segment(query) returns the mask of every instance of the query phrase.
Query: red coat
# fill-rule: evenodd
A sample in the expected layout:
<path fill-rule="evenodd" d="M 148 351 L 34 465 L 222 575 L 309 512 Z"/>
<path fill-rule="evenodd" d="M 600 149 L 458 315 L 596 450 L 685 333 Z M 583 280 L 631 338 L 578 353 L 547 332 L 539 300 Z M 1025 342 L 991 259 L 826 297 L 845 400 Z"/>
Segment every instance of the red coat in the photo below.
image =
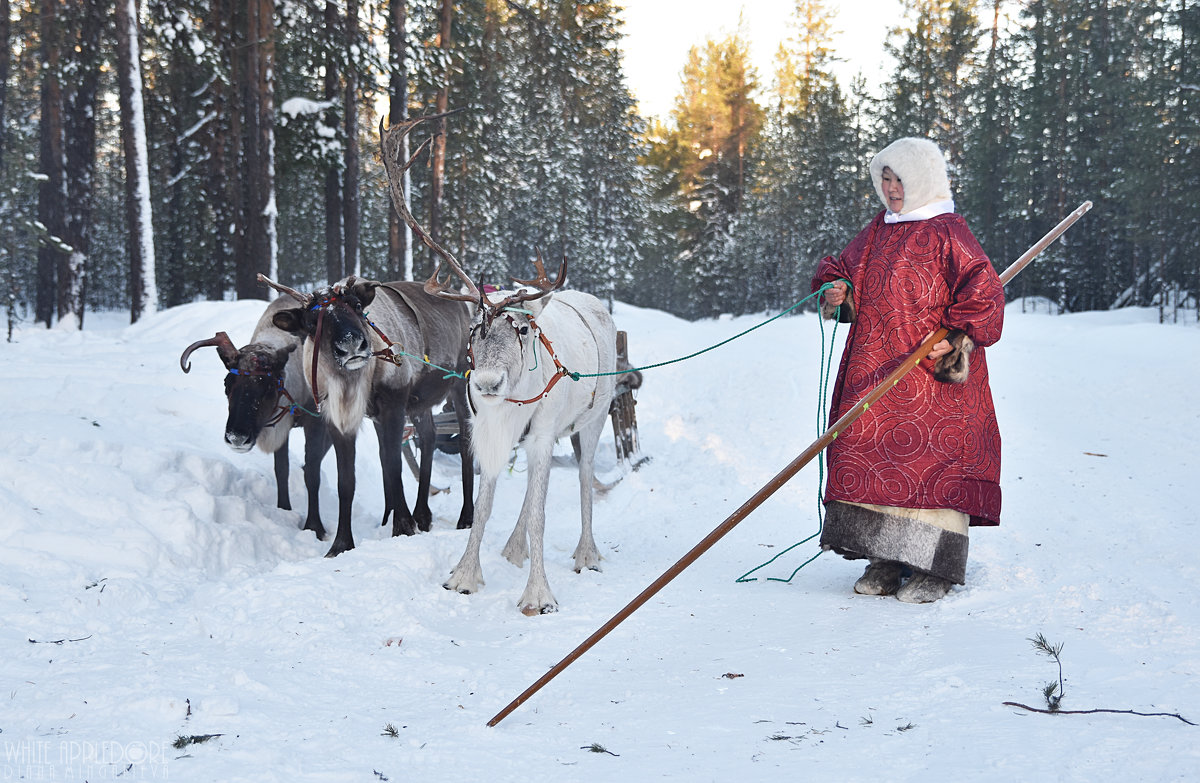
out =
<path fill-rule="evenodd" d="M 945 214 L 922 221 L 885 224 L 882 211 L 838 257 L 823 258 L 812 281 L 814 292 L 824 283 L 841 278 L 851 281 L 855 313 L 832 396 L 830 422 L 835 421 L 867 394 L 939 326 L 962 330 L 975 342 L 967 381 L 961 385 L 934 380 L 928 359 L 915 368 L 828 446 L 829 475 L 824 499 L 914 508 L 952 508 L 971 515 L 971 525 L 999 525 L 1001 444 L 991 395 L 984 347 L 995 343 L 1001 335 L 1005 296 L 996 271 L 959 214 Z"/>

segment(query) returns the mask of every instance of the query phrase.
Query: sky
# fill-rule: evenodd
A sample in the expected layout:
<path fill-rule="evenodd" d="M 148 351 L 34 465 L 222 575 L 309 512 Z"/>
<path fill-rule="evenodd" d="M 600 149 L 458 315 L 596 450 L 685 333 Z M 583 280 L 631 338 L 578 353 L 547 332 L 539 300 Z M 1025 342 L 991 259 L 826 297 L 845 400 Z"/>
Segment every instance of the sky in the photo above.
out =
<path fill-rule="evenodd" d="M 746 25 L 753 59 L 762 84 L 769 84 L 773 73 L 773 57 L 779 43 L 791 35 L 790 22 L 794 0 L 750 0 L 740 3 L 735 0 L 624 0 L 625 38 L 625 75 L 644 115 L 666 117 L 679 90 L 679 76 L 690 48 L 710 38 L 720 39 L 736 31 L 740 13 Z M 845 61 L 836 65 L 835 73 L 844 88 L 860 70 L 870 83 L 878 82 L 884 57 L 882 50 L 888 28 L 899 23 L 902 10 L 902 0 L 830 0 L 829 7 L 836 9 L 834 49 Z"/>
<path fill-rule="evenodd" d="M 528 572 L 500 554 L 523 502 L 526 461 L 520 451 L 499 481 L 481 552 L 485 586 L 468 596 L 441 587 L 466 546 L 468 531 L 454 529 L 461 499 L 457 457 L 438 453 L 433 531 L 399 539 L 380 527 L 384 498 L 373 426 L 359 432 L 353 520 L 357 548 L 329 560 L 328 545 L 304 530 L 303 434 L 291 434 L 290 512 L 277 508 L 271 455 L 233 452 L 224 442 L 224 367 L 213 349 L 198 349 L 185 376 L 178 364 L 184 346 L 222 330 L 246 344 L 264 303 L 245 300 L 183 304 L 128 325 L 128 313 L 88 313 L 83 332 L 19 323 L 12 343 L 0 341 L 0 780 L 234 783 L 753 781 L 844 781 L 848 783 L 1194 781 L 1200 766 L 1200 729 L 1173 717 L 1107 713 L 1048 716 L 1005 703 L 1045 707 L 1042 689 L 1059 671 L 1029 640 L 1039 633 L 1063 650 L 1064 710 L 1104 709 L 1176 714 L 1200 723 L 1200 562 L 1200 450 L 1200 362 L 1200 326 L 1159 323 L 1156 308 L 1058 315 L 1011 302 L 1000 342 L 986 348 L 991 387 L 1004 444 L 1002 525 L 971 530 L 966 582 L 935 604 L 920 606 L 851 591 L 864 566 L 826 553 L 783 582 L 817 551 L 813 541 L 787 549 L 818 530 L 819 467 L 811 463 L 638 610 L 493 729 L 485 723 L 643 591 L 815 440 L 822 357 L 837 352 L 847 330 L 822 336 L 815 313 L 775 320 L 720 349 L 645 372 L 635 409 L 644 464 L 634 473 L 616 464 L 611 428 L 600 439 L 599 478 L 620 483 L 594 500 L 594 524 L 602 571 L 574 572 L 572 553 L 580 531 L 578 482 L 568 439 L 559 443 L 546 501 L 546 569 L 560 611 L 530 619 L 516 609 Z M 763 315 L 687 322 L 664 313 L 616 303 L 613 320 L 629 334 L 631 361 L 643 365 L 685 356 L 763 323 Z M 338 513 L 333 454 L 323 461 L 319 501 L 328 528 Z M 779 554 L 747 583 L 737 578 Z"/>

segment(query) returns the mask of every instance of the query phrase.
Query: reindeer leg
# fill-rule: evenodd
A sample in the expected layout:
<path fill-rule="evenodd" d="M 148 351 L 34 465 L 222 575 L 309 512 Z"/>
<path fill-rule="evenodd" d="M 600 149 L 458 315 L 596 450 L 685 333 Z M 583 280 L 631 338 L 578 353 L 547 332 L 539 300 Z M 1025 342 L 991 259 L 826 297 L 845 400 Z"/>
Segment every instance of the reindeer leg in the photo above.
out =
<path fill-rule="evenodd" d="M 527 470 L 527 487 L 518 525 L 526 535 L 530 560 L 530 570 L 526 587 L 518 605 L 521 612 L 528 616 L 556 612 L 559 606 L 550 589 L 545 570 L 544 555 L 545 503 L 551 466 L 552 440 L 539 439 L 534 442 L 526 442 Z"/>
<path fill-rule="evenodd" d="M 390 397 L 377 405 L 381 412 L 375 418 L 385 493 L 385 510 L 382 524 L 386 525 L 390 512 L 393 524 L 392 536 L 415 534 L 417 529 L 405 498 L 403 487 L 403 437 L 406 411 L 403 400 Z"/>
<path fill-rule="evenodd" d="M 522 567 L 529 556 L 529 550 L 527 532 L 527 518 L 523 508 L 516 524 L 502 551 L 502 555 L 510 562 L 518 567 Z"/>
<path fill-rule="evenodd" d="M 453 400 L 459 431 L 459 452 L 462 474 L 463 503 L 456 529 L 466 529 L 472 525 L 474 510 L 474 459 L 470 444 L 470 429 L 466 413 L 468 406 L 465 382 L 454 382 Z"/>
<path fill-rule="evenodd" d="M 579 574 L 584 568 L 600 571 L 599 562 L 601 558 L 594 540 L 592 529 L 593 494 L 594 480 L 594 464 L 596 449 L 605 424 L 605 418 L 589 424 L 578 434 L 578 446 L 581 522 L 581 535 L 573 556 L 575 560 L 575 571 Z"/>
<path fill-rule="evenodd" d="M 303 467 L 304 479 L 307 492 L 308 508 L 307 516 L 303 529 L 313 531 L 318 540 L 325 541 L 327 533 L 321 521 L 319 508 L 320 468 L 324 455 L 328 452 L 332 445 L 325 425 L 319 420 L 306 415 L 303 426 L 305 434 L 305 459 Z"/>
<path fill-rule="evenodd" d="M 277 507 L 284 510 L 291 510 L 288 484 L 290 467 L 289 460 L 288 440 L 286 437 L 284 441 L 274 454 L 274 469 L 277 485 Z"/>
<path fill-rule="evenodd" d="M 354 548 L 354 544 L 351 523 L 351 514 L 355 485 L 355 433 L 346 434 L 330 430 L 337 461 L 338 473 L 339 516 L 337 531 L 331 547 L 325 557 L 333 557 Z"/>
<path fill-rule="evenodd" d="M 417 499 L 413 509 L 413 516 L 417 529 L 425 533 L 431 529 L 432 515 L 428 500 L 429 496 L 436 436 L 436 430 L 432 409 L 420 413 L 413 419 L 419 441 L 420 453 Z"/>
<path fill-rule="evenodd" d="M 484 586 L 479 554 L 482 537 L 486 522 L 491 513 L 498 474 L 482 476 L 477 499 L 474 506 L 475 514 L 466 549 L 459 562 L 452 570 L 450 578 L 442 586 L 447 589 L 466 594 L 475 592 Z"/>

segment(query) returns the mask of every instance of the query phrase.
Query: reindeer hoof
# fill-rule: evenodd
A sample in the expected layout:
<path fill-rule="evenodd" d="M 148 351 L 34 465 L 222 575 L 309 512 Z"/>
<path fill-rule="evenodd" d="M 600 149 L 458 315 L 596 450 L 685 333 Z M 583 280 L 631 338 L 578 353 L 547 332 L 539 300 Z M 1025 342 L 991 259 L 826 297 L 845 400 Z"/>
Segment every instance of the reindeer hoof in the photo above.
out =
<path fill-rule="evenodd" d="M 533 617 L 541 615 L 554 613 L 558 611 L 558 606 L 547 605 L 542 607 L 526 606 L 521 608 L 520 610 L 522 614 L 529 617 Z"/>
<path fill-rule="evenodd" d="M 394 521 L 392 533 L 393 537 L 402 535 L 409 536 L 415 535 L 417 528 L 412 518 L 405 519 L 401 519 L 397 517 Z"/>
<path fill-rule="evenodd" d="M 532 603 L 526 603 L 519 606 L 519 611 L 524 615 L 530 617 L 554 613 L 558 611 L 558 604 L 552 600 L 549 602 L 536 605 Z"/>
<path fill-rule="evenodd" d="M 325 541 L 327 538 L 327 532 L 323 526 L 319 523 L 314 524 L 308 523 L 301 529 L 311 531 L 315 534 L 318 541 Z"/>
<path fill-rule="evenodd" d="M 325 555 L 326 558 L 332 558 L 337 556 L 346 551 L 352 550 L 354 547 L 353 543 L 345 544 L 335 540 L 329 551 Z"/>
<path fill-rule="evenodd" d="M 485 583 L 478 569 L 464 571 L 458 568 L 452 570 L 449 579 L 442 585 L 446 589 L 466 595 L 474 593 L 482 589 Z"/>

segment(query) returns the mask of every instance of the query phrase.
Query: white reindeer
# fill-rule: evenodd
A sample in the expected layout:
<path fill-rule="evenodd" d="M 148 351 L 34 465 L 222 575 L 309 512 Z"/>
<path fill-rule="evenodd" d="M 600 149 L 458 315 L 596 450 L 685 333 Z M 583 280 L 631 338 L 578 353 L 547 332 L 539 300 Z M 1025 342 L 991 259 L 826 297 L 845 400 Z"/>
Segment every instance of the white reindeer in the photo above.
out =
<path fill-rule="evenodd" d="M 554 612 L 559 608 L 548 583 L 544 561 L 545 502 L 554 443 L 569 434 L 577 452 L 580 489 L 581 535 L 573 557 L 576 572 L 599 569 L 600 556 L 591 531 L 595 449 L 607 420 L 615 383 L 616 363 L 616 329 L 603 303 L 587 293 L 559 290 L 566 280 L 565 258 L 555 281 L 549 281 L 540 254 L 535 264 L 538 275 L 533 281 L 513 281 L 535 289 L 500 292 L 495 302 L 477 288 L 450 253 L 439 246 L 416 222 L 404 206 L 399 184 L 404 170 L 394 163 L 399 141 L 413 126 L 433 117 L 421 117 L 395 126 L 383 137 L 383 154 L 397 210 L 417 235 L 461 278 L 468 292 L 462 294 L 439 280 L 441 265 L 425 285 L 427 291 L 445 298 L 475 303 L 468 344 L 472 368 L 468 376 L 471 444 L 482 475 L 467 548 L 443 587 L 463 593 L 474 593 L 484 585 L 479 553 L 485 525 L 491 513 L 498 477 L 515 445 L 523 445 L 527 460 L 527 489 L 518 520 L 502 554 L 518 567 L 530 558 L 529 580 L 517 606 L 526 616 Z M 590 377 L 571 378 L 569 372 Z"/>

